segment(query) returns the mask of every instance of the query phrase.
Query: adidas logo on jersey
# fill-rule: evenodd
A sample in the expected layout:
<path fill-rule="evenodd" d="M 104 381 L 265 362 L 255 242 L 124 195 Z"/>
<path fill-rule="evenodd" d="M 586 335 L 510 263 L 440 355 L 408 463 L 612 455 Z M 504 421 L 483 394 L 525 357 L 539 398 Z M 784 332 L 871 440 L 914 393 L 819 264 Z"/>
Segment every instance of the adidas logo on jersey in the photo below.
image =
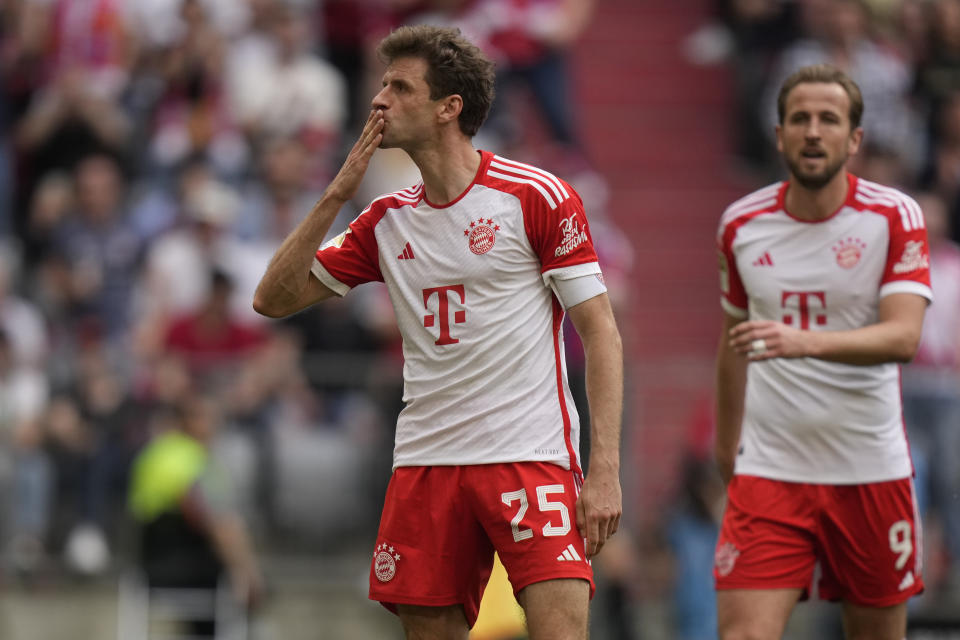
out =
<path fill-rule="evenodd" d="M 398 260 L 411 259 L 415 259 L 415 257 L 411 244 L 407 242 L 401 254 L 400 253 L 397 257 Z"/>
<path fill-rule="evenodd" d="M 752 262 L 752 266 L 758 267 L 759 266 L 773 266 L 773 261 L 769 253 L 770 252 L 764 252 L 759 258 Z"/>
<path fill-rule="evenodd" d="M 566 548 L 561 555 L 557 556 L 557 561 L 581 561 L 582 559 L 579 555 L 571 543 Z"/>

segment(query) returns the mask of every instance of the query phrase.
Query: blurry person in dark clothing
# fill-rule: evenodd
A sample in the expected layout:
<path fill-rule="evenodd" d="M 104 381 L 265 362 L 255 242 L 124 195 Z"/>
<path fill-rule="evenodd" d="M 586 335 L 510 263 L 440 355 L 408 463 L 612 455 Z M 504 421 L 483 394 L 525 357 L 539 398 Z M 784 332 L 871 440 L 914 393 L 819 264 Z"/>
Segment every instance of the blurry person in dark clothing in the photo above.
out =
<path fill-rule="evenodd" d="M 160 431 L 136 458 L 132 471 L 128 507 L 139 528 L 139 563 L 151 588 L 159 587 L 216 589 L 223 578 L 228 581 L 238 602 L 249 608 L 257 603 L 262 592 L 262 580 L 258 564 L 246 526 L 236 506 L 229 478 L 210 456 L 209 449 L 220 421 L 215 407 L 209 398 L 194 396 L 179 407 L 169 409 L 158 416 Z M 199 620 L 192 624 L 194 636 L 215 637 L 215 623 L 211 620 Z"/>

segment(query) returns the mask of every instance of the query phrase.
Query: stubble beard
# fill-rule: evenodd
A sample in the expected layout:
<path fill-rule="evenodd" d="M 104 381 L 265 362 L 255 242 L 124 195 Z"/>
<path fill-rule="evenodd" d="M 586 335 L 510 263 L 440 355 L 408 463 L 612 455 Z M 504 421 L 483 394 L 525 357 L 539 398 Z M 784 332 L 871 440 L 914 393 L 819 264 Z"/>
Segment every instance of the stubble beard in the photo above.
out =
<path fill-rule="evenodd" d="M 377 148 L 384 149 L 388 149 L 393 148 L 396 146 L 392 139 L 390 139 L 385 131 L 384 131 L 380 142 Z"/>
<path fill-rule="evenodd" d="M 848 157 L 844 156 L 827 165 L 822 171 L 815 173 L 805 173 L 801 168 L 801 162 L 788 158 L 785 159 L 790 172 L 798 184 L 807 189 L 812 190 L 818 190 L 826 186 L 837 174 L 845 165 L 847 158 Z"/>

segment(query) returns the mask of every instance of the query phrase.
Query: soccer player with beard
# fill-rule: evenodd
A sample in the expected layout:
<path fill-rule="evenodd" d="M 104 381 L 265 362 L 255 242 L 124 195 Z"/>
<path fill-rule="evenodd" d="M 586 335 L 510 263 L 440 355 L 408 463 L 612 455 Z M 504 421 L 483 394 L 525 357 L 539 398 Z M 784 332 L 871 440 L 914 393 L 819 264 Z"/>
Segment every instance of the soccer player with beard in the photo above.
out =
<path fill-rule="evenodd" d="M 794 605 L 809 594 L 816 564 L 820 563 L 819 597 L 841 602 L 845 633 L 849 639 L 902 640 L 906 634 L 906 599 L 922 591 L 920 531 L 912 483 L 912 468 L 902 420 L 898 366 L 916 353 L 925 310 L 931 299 L 929 253 L 923 216 L 915 200 L 895 189 L 864 180 L 845 171 L 848 158 L 857 152 L 864 134 L 859 125 L 864 106 L 858 86 L 840 70 L 826 64 L 800 68 L 783 83 L 778 102 L 777 144 L 789 170 L 788 180 L 757 190 L 726 208 L 717 234 L 724 316 L 717 360 L 717 427 L 715 455 L 728 489 L 728 499 L 714 560 L 720 639 L 780 639 Z"/>
<path fill-rule="evenodd" d="M 397 421 L 393 467 L 370 570 L 370 596 L 398 614 L 408 638 L 467 640 L 497 551 L 523 609 L 532 640 L 586 640 L 588 602 L 594 588 L 590 560 L 617 529 L 621 513 L 619 439 L 622 387 L 622 346 L 579 195 L 567 183 L 545 171 L 473 148 L 471 139 L 486 118 L 493 96 L 493 64 L 456 30 L 423 25 L 396 29 L 377 48 L 387 68 L 361 136 L 320 201 L 277 251 L 258 288 L 253 307 L 267 316 L 285 316 L 370 280 L 386 283 L 403 339 L 404 407 Z M 320 246 L 340 207 L 353 197 L 377 148 L 402 148 L 420 169 L 422 183 L 376 199 L 339 235 Z M 561 326 L 566 311 L 584 344 L 591 429 L 590 469 L 584 479 L 579 458 L 579 422 L 566 380 Z"/>

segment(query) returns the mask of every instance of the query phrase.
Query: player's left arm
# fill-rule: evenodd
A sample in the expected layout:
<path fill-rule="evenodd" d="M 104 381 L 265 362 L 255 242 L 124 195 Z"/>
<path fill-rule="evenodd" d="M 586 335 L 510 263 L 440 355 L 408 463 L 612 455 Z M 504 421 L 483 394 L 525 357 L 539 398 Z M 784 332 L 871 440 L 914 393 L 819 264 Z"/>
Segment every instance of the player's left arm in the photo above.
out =
<path fill-rule="evenodd" d="M 890 362 L 910 362 L 917 350 L 928 300 L 921 295 L 901 292 L 887 295 L 878 302 L 878 322 L 857 329 L 837 331 L 819 331 L 801 330 L 773 321 L 745 321 L 734 326 L 729 332 L 730 346 L 753 362 L 779 357 L 788 358 L 810 357 L 830 361 L 856 365 L 872 365 Z M 763 339 L 765 348 L 759 351 L 754 343 Z"/>
<path fill-rule="evenodd" d="M 601 293 L 569 308 L 567 311 L 583 343 L 586 359 L 586 388 L 589 406 L 591 430 L 591 447 L 588 472 L 576 505 L 578 530 L 587 541 L 586 549 L 588 556 L 596 555 L 610 536 L 617 531 L 622 513 L 622 494 L 619 475 L 620 465 L 620 440 L 623 388 L 623 368 L 622 345 L 608 295 Z"/>

